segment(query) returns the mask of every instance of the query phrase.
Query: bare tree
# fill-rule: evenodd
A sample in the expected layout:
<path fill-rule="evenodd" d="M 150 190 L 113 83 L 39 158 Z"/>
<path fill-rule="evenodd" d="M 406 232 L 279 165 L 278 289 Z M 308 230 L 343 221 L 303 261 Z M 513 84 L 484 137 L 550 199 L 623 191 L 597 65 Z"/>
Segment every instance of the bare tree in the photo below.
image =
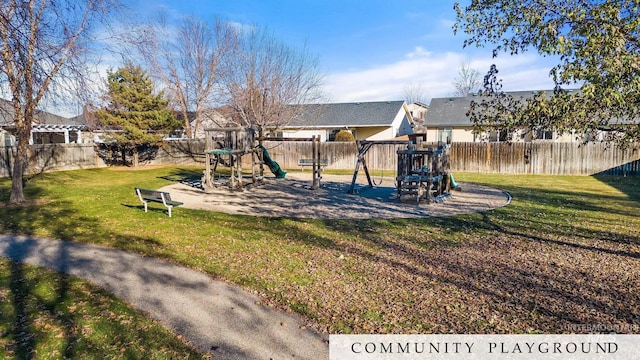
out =
<path fill-rule="evenodd" d="M 404 87 L 404 94 L 405 100 L 408 104 L 417 103 L 426 103 L 426 99 L 425 90 L 421 83 L 410 83 Z"/>
<path fill-rule="evenodd" d="M 150 65 L 152 74 L 163 82 L 168 94 L 182 118 L 184 130 L 189 138 L 194 138 L 207 114 L 217 101 L 217 84 L 222 56 L 234 46 L 235 32 L 231 25 L 218 20 L 212 25 L 201 20 L 190 17 L 185 19 L 175 35 L 171 33 L 172 27 L 168 26 L 161 21 L 144 28 L 143 32 L 132 43 L 136 45 L 146 61 Z M 192 120 L 190 113 L 194 115 Z"/>
<path fill-rule="evenodd" d="M 456 89 L 454 93 L 455 97 L 456 96 L 464 97 L 469 95 L 478 90 L 481 84 L 482 84 L 480 72 L 476 70 L 471 68 L 469 62 L 463 62 L 458 69 L 458 75 L 455 79 L 453 83 Z"/>
<path fill-rule="evenodd" d="M 294 48 L 281 43 L 269 31 L 253 28 L 248 31 L 237 30 L 237 47 L 225 56 L 223 76 L 221 85 L 229 104 L 234 110 L 235 120 L 243 126 L 257 126 L 274 130 L 280 128 L 290 122 L 301 110 L 300 104 L 316 102 L 322 95 L 320 91 L 321 79 L 317 66 L 317 59 L 309 54 L 306 48 Z"/>
<path fill-rule="evenodd" d="M 17 150 L 11 173 L 12 185 L 9 203 L 21 203 L 25 201 L 23 190 L 23 176 L 28 169 L 30 154 L 29 141 L 34 117 L 38 111 L 38 106 L 45 97 L 52 96 L 50 89 L 58 85 L 62 86 L 69 84 L 68 79 L 80 79 L 83 74 L 82 59 L 86 52 L 92 39 L 89 37 L 92 27 L 118 7 L 117 0 L 93 0 L 89 1 L 73 0 L 5 0 L 0 3 L 0 37 L 2 49 L 0 64 L 0 80 L 8 84 L 16 130 Z"/>

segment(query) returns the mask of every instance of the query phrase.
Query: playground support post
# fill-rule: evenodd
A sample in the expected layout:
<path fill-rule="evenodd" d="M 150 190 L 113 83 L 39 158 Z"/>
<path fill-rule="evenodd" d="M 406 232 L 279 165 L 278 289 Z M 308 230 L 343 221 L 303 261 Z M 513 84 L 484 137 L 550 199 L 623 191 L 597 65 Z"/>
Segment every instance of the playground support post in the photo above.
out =
<path fill-rule="evenodd" d="M 321 184 L 320 185 L 321 179 L 321 164 L 320 137 L 313 135 L 311 139 L 312 143 L 313 174 L 313 178 L 312 189 L 316 189 L 320 188 Z"/>
<path fill-rule="evenodd" d="M 257 156 L 259 180 L 261 184 L 264 184 L 264 155 L 262 151 L 256 152 L 258 151 L 254 151 L 252 157 L 253 159 L 253 156 Z M 258 127 L 258 138 L 257 136 L 258 149 L 264 148 L 263 147 L 263 132 L 262 127 Z M 253 163 L 255 164 L 256 162 L 254 159 Z M 256 179 L 254 177 L 254 183 Z"/>
<path fill-rule="evenodd" d="M 205 189 L 209 189 L 213 187 L 211 169 L 211 154 L 207 152 L 205 152 L 205 162 L 204 183 L 204 187 Z"/>

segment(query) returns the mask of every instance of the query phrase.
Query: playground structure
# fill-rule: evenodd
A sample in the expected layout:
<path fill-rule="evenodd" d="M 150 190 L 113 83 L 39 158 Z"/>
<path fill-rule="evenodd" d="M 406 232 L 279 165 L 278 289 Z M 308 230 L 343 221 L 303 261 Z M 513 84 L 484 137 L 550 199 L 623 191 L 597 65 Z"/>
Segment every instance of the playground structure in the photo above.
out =
<path fill-rule="evenodd" d="M 398 167 L 396 179 L 397 185 L 397 196 L 402 201 L 410 201 L 443 202 L 450 194 L 451 188 L 451 175 L 449 172 L 449 157 L 447 152 L 448 146 L 443 145 L 436 148 L 428 148 L 418 149 L 414 146 L 410 146 L 405 150 L 398 150 Z"/>
<path fill-rule="evenodd" d="M 311 142 L 311 158 L 299 159 L 298 163 L 304 162 L 304 166 L 311 166 L 312 170 L 312 188 L 313 190 L 321 188 L 322 171 L 322 167 L 327 165 L 326 159 L 321 160 L 321 155 L 320 136 L 313 136 L 309 138 L 288 138 L 266 137 L 260 139 L 260 142 L 264 141 L 297 142 L 302 141 Z"/>
<path fill-rule="evenodd" d="M 203 188 L 206 190 L 215 187 L 216 173 L 220 165 L 228 166 L 230 173 L 228 180 L 228 187 L 232 190 L 241 189 L 245 184 L 242 165 L 242 157 L 247 154 L 251 154 L 251 184 L 256 185 L 261 185 L 264 181 L 264 170 L 262 158 L 259 151 L 255 146 L 256 134 L 256 129 L 237 127 L 235 128 L 210 128 L 205 130 L 205 164 L 206 168 L 204 172 L 203 181 Z M 221 179 L 220 174 L 217 179 Z"/>
<path fill-rule="evenodd" d="M 258 186 L 264 184 L 264 165 L 267 165 L 276 178 L 285 178 L 286 172 L 271 157 L 268 151 L 263 145 L 264 140 L 276 140 L 285 141 L 290 139 L 268 138 L 263 138 L 261 129 L 238 127 L 229 127 L 227 128 L 213 128 L 205 129 L 206 138 L 205 147 L 205 168 L 202 180 L 202 186 L 205 191 L 224 184 L 223 177 L 219 173 L 216 182 L 216 173 L 220 165 L 228 167 L 230 174 L 226 184 L 230 190 L 239 190 L 249 186 Z M 321 177 L 319 136 L 306 139 L 294 139 L 300 141 L 312 141 L 313 154 L 312 158 L 313 166 L 313 189 L 319 188 Z M 243 160 L 244 155 L 251 155 L 251 181 L 244 177 Z"/>
<path fill-rule="evenodd" d="M 439 145 L 435 148 L 427 146 L 423 141 L 424 136 L 415 136 L 411 139 L 406 141 L 393 140 L 381 141 L 373 141 L 367 140 L 357 141 L 358 150 L 357 161 L 351 185 L 348 191 L 349 195 L 356 193 L 355 186 L 359 169 L 363 169 L 370 187 L 375 187 L 368 169 L 365 156 L 371 147 L 375 145 L 396 145 L 401 144 L 406 145 L 406 149 L 397 149 L 397 170 L 396 179 L 397 198 L 401 201 L 430 202 L 443 202 L 450 194 L 451 189 L 458 187 L 449 172 L 450 168 L 448 150 L 448 145 Z"/>

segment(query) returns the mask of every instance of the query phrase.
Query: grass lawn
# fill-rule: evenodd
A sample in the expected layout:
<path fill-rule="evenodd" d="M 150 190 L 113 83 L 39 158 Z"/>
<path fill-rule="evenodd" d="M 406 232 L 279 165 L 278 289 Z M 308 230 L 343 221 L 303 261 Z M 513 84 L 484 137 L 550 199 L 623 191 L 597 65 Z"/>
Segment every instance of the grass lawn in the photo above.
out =
<path fill-rule="evenodd" d="M 161 207 L 144 214 L 132 187 L 157 188 L 184 178 L 199 178 L 202 168 L 173 167 L 146 169 L 97 169 L 41 174 L 26 183 L 26 198 L 39 200 L 33 207 L 0 208 L 1 232 L 50 237 L 106 245 L 170 259 L 239 285 L 262 296 L 264 303 L 298 312 L 307 318 L 311 326 L 330 333 L 541 333 L 585 332 L 591 326 L 609 327 L 620 332 L 640 332 L 640 178 L 455 174 L 457 182 L 476 182 L 504 189 L 514 195 L 510 206 L 483 213 L 452 217 L 403 220 L 320 220 L 276 219 L 239 216 L 177 208 L 170 219 Z M 0 181 L 0 202 L 8 200 L 10 185 L 8 178 Z M 2 288 L 10 300 L 14 290 L 4 282 Z M 7 328 L 15 320 L 5 317 L 1 325 Z M 0 269 L 5 277 L 11 272 L 6 266 Z M 97 309 L 102 305 L 87 303 Z"/>
<path fill-rule="evenodd" d="M 5 359 L 107 359 L 111 358 L 146 359 L 201 359 L 202 355 L 197 353 L 159 324 L 138 313 L 105 291 L 76 278 L 13 262 L 0 258 L 0 343 L 0 358 Z"/>

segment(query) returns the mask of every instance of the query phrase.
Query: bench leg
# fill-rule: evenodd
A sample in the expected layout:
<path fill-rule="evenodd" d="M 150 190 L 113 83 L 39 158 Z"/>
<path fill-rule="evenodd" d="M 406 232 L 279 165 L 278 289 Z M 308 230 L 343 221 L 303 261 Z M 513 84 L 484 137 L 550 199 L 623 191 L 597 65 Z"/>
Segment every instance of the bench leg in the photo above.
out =
<path fill-rule="evenodd" d="M 167 206 L 168 210 L 168 214 L 170 218 L 171 216 L 172 210 L 172 206 Z"/>
<path fill-rule="evenodd" d="M 144 211 L 147 212 L 148 208 L 148 202 L 145 201 L 143 202 L 144 206 Z"/>

